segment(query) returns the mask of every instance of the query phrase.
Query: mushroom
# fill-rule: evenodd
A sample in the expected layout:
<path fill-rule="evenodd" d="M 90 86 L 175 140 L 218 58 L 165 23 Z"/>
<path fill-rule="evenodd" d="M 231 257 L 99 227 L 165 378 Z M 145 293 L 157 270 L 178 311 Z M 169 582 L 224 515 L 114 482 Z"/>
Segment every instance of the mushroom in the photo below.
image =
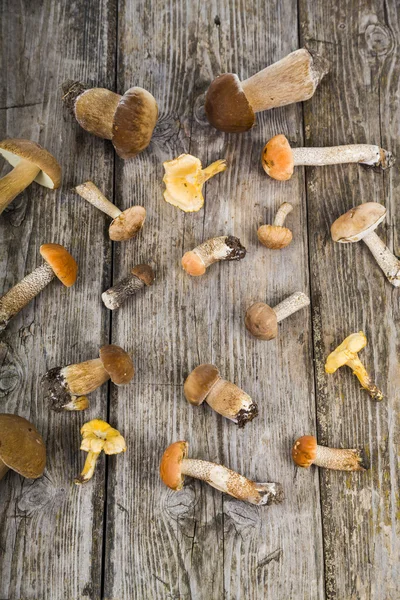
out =
<path fill-rule="evenodd" d="M 17 314 L 56 277 L 67 287 L 71 286 L 75 283 L 77 275 L 77 263 L 69 253 L 63 246 L 56 244 L 50 243 L 40 246 L 40 254 L 44 258 L 45 262 L 24 278 L 0 298 L 0 331 L 5 329 L 11 319 Z"/>
<path fill-rule="evenodd" d="M 272 225 L 263 225 L 259 227 L 257 233 L 259 241 L 265 246 L 270 249 L 281 249 L 289 245 L 292 240 L 292 234 L 291 230 L 283 226 L 287 215 L 293 210 L 293 206 L 289 202 L 284 202 L 280 207 L 276 215 Z"/>
<path fill-rule="evenodd" d="M 164 197 L 167 202 L 179 208 L 185 212 L 195 212 L 200 210 L 204 204 L 204 198 L 202 192 L 203 184 L 209 179 L 215 175 L 227 169 L 227 161 L 222 159 L 214 162 L 204 169 L 202 169 L 201 161 L 196 157 L 189 154 L 182 154 L 178 158 L 163 163 L 165 174 L 163 180 L 166 186 L 164 193 Z"/>
<path fill-rule="evenodd" d="M 363 240 L 370 250 L 379 266 L 391 284 L 396 287 L 400 287 L 400 261 L 394 256 L 375 232 L 375 230 L 381 222 L 385 219 L 386 213 L 386 208 L 380 204 L 375 202 L 368 202 L 355 207 L 350 210 L 338 218 L 331 226 L 331 234 L 333 241 L 341 243 L 351 243 Z"/>
<path fill-rule="evenodd" d="M 240 241 L 237 237 L 231 236 L 219 236 L 221 237 L 212 238 L 202 243 L 191 251 L 186 252 L 182 258 L 182 267 L 188 273 L 193 276 L 200 276 L 204 274 L 208 266 L 216 262 L 226 260 L 230 261 L 243 259 L 246 254 L 246 249 L 242 246 Z"/>
<path fill-rule="evenodd" d="M 317 54 L 303 48 L 291 53 L 281 60 L 268 67 L 246 80 L 241 82 L 236 74 L 229 73 L 221 75 L 212 82 L 207 92 L 205 100 L 205 112 L 210 124 L 221 131 L 237 133 L 247 131 L 255 124 L 255 113 L 281 106 L 306 100 L 312 97 L 319 83 L 328 70 L 328 62 Z"/>
<path fill-rule="evenodd" d="M 277 337 L 278 331 L 278 323 L 294 313 L 310 304 L 309 298 L 303 292 L 295 292 L 273 308 L 265 303 L 261 302 L 254 303 L 247 311 L 245 317 L 245 325 L 248 331 L 256 338 L 262 340 L 271 340 Z"/>
<path fill-rule="evenodd" d="M 5 476 L 9 469 L 13 470 L 23 477 L 31 479 L 36 479 L 42 476 L 46 465 L 46 450 L 44 442 L 41 436 L 33 424 L 28 421 L 24 418 L 13 414 L 0 414 L 0 480 Z"/>
<path fill-rule="evenodd" d="M 202 364 L 195 368 L 189 375 L 184 384 L 184 394 L 186 399 L 194 406 L 198 406 L 205 401 L 218 413 L 236 423 L 239 428 L 243 428 L 247 423 L 255 418 L 258 414 L 258 407 L 251 397 L 237 386 L 221 378 L 219 371 L 214 365 L 208 364 Z"/>
<path fill-rule="evenodd" d="M 61 167 L 53 156 L 46 150 L 38 144 L 29 140 L 14 138 L 16 139 L 7 139 L 0 142 L 0 153 L 13 167 L 12 171 L 0 179 L 0 214 L 4 211 L 7 206 L 34 181 L 43 186 L 52 189 L 56 189 L 60 186 L 61 178 Z"/>
<path fill-rule="evenodd" d="M 370 468 L 369 462 L 364 450 L 354 449 L 342 449 L 325 447 L 317 444 L 317 439 L 313 436 L 307 435 L 297 439 L 292 449 L 292 457 L 297 466 L 307 468 L 314 464 L 319 467 L 344 471 L 364 471 Z"/>
<path fill-rule="evenodd" d="M 267 505 L 280 503 L 285 499 L 281 483 L 257 483 L 224 466 L 207 461 L 187 458 L 188 452 L 188 441 L 179 441 L 170 445 L 165 451 L 162 457 L 160 467 L 160 475 L 163 483 L 174 491 L 180 491 L 183 487 L 185 475 L 204 481 L 221 492 L 226 493 L 240 500 L 257 505 Z"/>
<path fill-rule="evenodd" d="M 97 460 L 102 450 L 107 455 L 118 454 L 126 451 L 126 444 L 125 440 L 118 430 L 112 427 L 104 421 L 99 419 L 94 419 L 84 424 L 81 429 L 82 441 L 80 449 L 88 452 L 84 467 L 80 475 L 73 482 L 78 485 L 86 483 L 92 478 Z"/>
<path fill-rule="evenodd" d="M 158 116 L 158 108 L 155 98 L 147 91 L 139 87 L 133 87 L 127 90 L 122 96 L 103 88 L 95 88 L 89 89 L 80 82 L 68 80 L 63 85 L 63 102 L 74 116 L 82 128 L 98 137 L 111 140 L 118 155 L 124 159 L 132 158 L 142 151 L 149 145 Z"/>
<path fill-rule="evenodd" d="M 349 335 L 328 357 L 325 364 L 325 371 L 330 374 L 336 373 L 337 369 L 345 365 L 351 368 L 353 373 L 357 377 L 363 388 L 367 390 L 372 398 L 377 401 L 383 400 L 383 394 L 377 387 L 367 372 L 364 366 L 358 356 L 358 352 L 364 348 L 367 343 L 367 339 L 364 333 L 362 331 Z"/>
<path fill-rule="evenodd" d="M 133 295 L 143 287 L 152 285 L 155 276 L 152 268 L 149 265 L 141 264 L 134 267 L 131 271 L 130 275 L 120 281 L 114 286 L 105 291 L 102 295 L 103 302 L 108 309 L 113 310 L 117 309 L 124 304 L 128 297 Z"/>
<path fill-rule="evenodd" d="M 42 381 L 45 391 L 45 398 L 51 402 L 51 409 L 57 412 L 86 409 L 90 405 L 85 395 L 95 390 L 110 379 L 115 385 L 124 385 L 130 382 L 134 375 L 134 367 L 131 358 L 125 350 L 114 344 L 101 346 L 99 353 L 99 358 L 76 364 L 72 364 L 65 367 L 56 367 L 50 370 L 43 376 Z"/>
<path fill-rule="evenodd" d="M 106 198 L 93 182 L 88 181 L 75 187 L 75 191 L 82 197 L 101 211 L 110 216 L 113 220 L 109 227 L 109 236 L 112 241 L 125 241 L 135 236 L 142 228 L 144 224 L 146 216 L 146 211 L 144 207 L 136 205 L 122 211 Z"/>
<path fill-rule="evenodd" d="M 279 134 L 269 140 L 263 150 L 261 160 L 264 171 L 272 178 L 281 181 L 286 181 L 292 177 L 295 166 L 319 166 L 348 163 L 359 163 L 375 167 L 379 167 L 384 170 L 393 166 L 395 159 L 391 152 L 383 149 L 376 145 L 360 144 L 337 146 L 322 148 L 309 147 L 299 148 L 291 148 L 288 140 L 283 134 Z"/>

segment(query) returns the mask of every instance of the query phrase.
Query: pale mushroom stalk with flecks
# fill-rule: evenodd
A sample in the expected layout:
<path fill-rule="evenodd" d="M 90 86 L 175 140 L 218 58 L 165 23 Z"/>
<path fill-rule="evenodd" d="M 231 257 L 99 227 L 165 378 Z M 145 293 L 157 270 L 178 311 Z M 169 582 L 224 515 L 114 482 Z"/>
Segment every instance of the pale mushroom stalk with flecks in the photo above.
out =
<path fill-rule="evenodd" d="M 246 254 L 246 248 L 243 247 L 239 239 L 233 236 L 220 236 L 205 241 L 191 251 L 186 252 L 182 258 L 182 267 L 188 273 L 193 276 L 199 276 L 203 275 L 208 267 L 213 264 L 220 261 L 235 261 L 243 259 Z"/>
<path fill-rule="evenodd" d="M 299 310 L 306 307 L 311 303 L 309 299 L 303 292 L 295 292 L 273 308 L 262 302 L 258 302 L 249 307 L 245 316 L 245 325 L 248 331 L 256 338 L 262 340 L 271 340 L 277 337 L 278 331 L 278 323 L 282 321 Z"/>
<path fill-rule="evenodd" d="M 103 302 L 108 309 L 113 310 L 117 309 L 123 305 L 129 297 L 136 294 L 142 288 L 152 285 L 155 276 L 152 268 L 148 265 L 136 265 L 131 271 L 129 275 L 104 292 L 103 291 L 102 298 Z"/>
<path fill-rule="evenodd" d="M 300 467 L 307 468 L 314 464 L 322 468 L 344 471 L 364 471 L 370 468 L 369 461 L 365 452 L 363 449 L 351 449 L 331 448 L 324 446 L 318 445 L 315 437 L 307 435 L 297 439 L 292 449 L 292 457 L 295 463 Z"/>

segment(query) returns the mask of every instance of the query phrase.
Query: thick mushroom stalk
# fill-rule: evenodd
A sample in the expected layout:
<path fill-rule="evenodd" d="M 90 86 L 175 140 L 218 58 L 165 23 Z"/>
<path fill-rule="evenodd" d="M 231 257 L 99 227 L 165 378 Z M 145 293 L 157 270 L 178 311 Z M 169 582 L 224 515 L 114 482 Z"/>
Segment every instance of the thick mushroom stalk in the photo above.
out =
<path fill-rule="evenodd" d="M 182 258 L 182 267 L 188 273 L 193 276 L 199 276 L 203 275 L 208 267 L 214 263 L 220 261 L 234 261 L 243 259 L 246 254 L 246 248 L 243 247 L 239 239 L 233 236 L 221 236 L 207 240 L 193 250 L 186 252 Z"/>
<path fill-rule="evenodd" d="M 362 331 L 349 335 L 328 357 L 325 366 L 325 371 L 330 374 L 334 373 L 341 367 L 345 365 L 352 369 L 353 373 L 358 379 L 362 387 L 367 390 L 370 395 L 374 400 L 379 401 L 383 400 L 383 394 L 378 388 L 368 373 L 358 356 L 358 352 L 364 348 L 367 343 L 367 339 L 364 333 Z"/>
<path fill-rule="evenodd" d="M 303 292 L 295 292 L 273 308 L 262 302 L 258 302 L 249 307 L 245 316 L 245 325 L 248 331 L 256 338 L 262 340 L 271 340 L 277 337 L 278 331 L 278 323 L 282 321 L 299 310 L 306 307 L 310 304 L 310 299 Z"/>
<path fill-rule="evenodd" d="M 40 171 L 40 168 L 36 165 L 26 160 L 21 160 L 14 169 L 0 180 L 0 215 L 8 205 L 33 182 Z"/>
<path fill-rule="evenodd" d="M 364 450 L 356 449 L 340 449 L 327 447 L 318 445 L 315 436 L 303 436 L 296 441 L 292 450 L 292 457 L 295 463 L 301 467 L 307 468 L 314 464 L 320 467 L 334 470 L 349 471 L 364 471 L 370 468 L 369 462 Z"/>
<path fill-rule="evenodd" d="M 124 304 L 128 298 L 144 287 L 152 285 L 155 276 L 152 268 L 148 265 L 137 265 L 132 270 L 130 274 L 125 278 L 121 280 L 114 286 L 105 291 L 102 295 L 103 302 L 108 309 L 113 310 L 117 309 Z"/>
<path fill-rule="evenodd" d="M 363 242 L 367 245 L 379 266 L 390 283 L 395 287 L 400 287 L 400 261 L 387 247 L 377 234 L 373 231 L 362 238 Z"/>
<path fill-rule="evenodd" d="M 270 249 L 281 249 L 289 245 L 292 240 L 292 234 L 291 230 L 284 226 L 287 215 L 293 210 L 293 206 L 289 202 L 284 202 L 279 208 L 276 214 L 274 221 L 272 225 L 263 225 L 259 227 L 257 233 L 259 241 L 265 246 Z"/>

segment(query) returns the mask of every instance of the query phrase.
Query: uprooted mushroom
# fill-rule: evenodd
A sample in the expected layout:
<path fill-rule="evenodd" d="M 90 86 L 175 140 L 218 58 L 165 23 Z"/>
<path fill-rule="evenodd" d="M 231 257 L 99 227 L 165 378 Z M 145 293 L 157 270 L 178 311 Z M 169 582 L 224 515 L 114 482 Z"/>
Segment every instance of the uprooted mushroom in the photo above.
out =
<path fill-rule="evenodd" d="M 265 303 L 261 302 L 254 303 L 247 311 L 245 317 L 245 325 L 248 331 L 257 339 L 270 341 L 278 336 L 278 323 L 287 318 L 287 317 L 310 304 L 309 298 L 303 292 L 295 292 L 273 308 Z"/>
<path fill-rule="evenodd" d="M 34 425 L 24 418 L 14 414 L 0 414 L 0 480 L 4 477 L 9 470 L 14 471 L 25 478 L 36 479 L 42 476 L 46 465 L 46 448 L 42 437 L 37 430 Z"/>
<path fill-rule="evenodd" d="M 199 276 L 203 275 L 208 267 L 218 261 L 235 261 L 243 259 L 246 254 L 246 249 L 237 237 L 231 236 L 221 236 L 207 240 L 195 248 L 191 251 L 186 252 L 182 258 L 182 267 L 188 273 L 193 276 Z"/>
<path fill-rule="evenodd" d="M 314 464 L 320 467 L 334 470 L 349 471 L 364 471 L 370 468 L 369 462 L 364 449 L 351 449 L 331 448 L 324 446 L 318 445 L 315 437 L 307 435 L 296 440 L 292 450 L 292 457 L 295 463 L 300 467 L 307 468 Z"/>
<path fill-rule="evenodd" d="M 121 453 L 126 451 L 126 445 L 125 440 L 118 430 L 112 427 L 105 421 L 99 419 L 95 419 L 84 424 L 81 429 L 82 441 L 80 448 L 88 453 L 83 470 L 79 476 L 73 482 L 78 485 L 87 483 L 93 476 L 97 460 L 103 450 L 106 455 L 112 455 Z"/>
<path fill-rule="evenodd" d="M 104 292 L 103 291 L 102 298 L 103 302 L 108 309 L 113 310 L 117 309 L 124 304 L 129 297 L 135 294 L 144 287 L 152 285 L 155 277 L 153 269 L 148 265 L 142 264 L 140 265 L 136 265 L 131 271 L 129 275 Z"/>

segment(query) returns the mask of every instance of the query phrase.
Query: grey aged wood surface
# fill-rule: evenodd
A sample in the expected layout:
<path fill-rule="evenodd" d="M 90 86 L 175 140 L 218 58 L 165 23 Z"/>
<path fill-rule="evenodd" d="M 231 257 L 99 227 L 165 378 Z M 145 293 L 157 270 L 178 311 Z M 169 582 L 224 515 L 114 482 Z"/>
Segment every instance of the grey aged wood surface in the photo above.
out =
<path fill-rule="evenodd" d="M 383 175 L 356 165 L 297 170 L 289 183 L 272 182 L 262 171 L 259 159 L 263 143 L 276 133 L 284 133 L 294 145 L 330 145 L 355 142 L 380 143 L 400 156 L 399 5 L 368 0 L 331 3 L 310 1 L 226 2 L 103 0 L 99 1 L 4 0 L 1 5 L 3 85 L 0 92 L 1 137 L 18 136 L 36 140 L 53 152 L 63 166 L 63 188 L 53 193 L 33 184 L 0 218 L 0 294 L 40 263 L 39 244 L 51 241 L 66 244 L 81 265 L 77 285 L 69 290 L 54 282 L 11 323 L 0 339 L 0 412 L 15 412 L 33 420 L 46 439 L 49 458 L 44 478 L 31 483 L 10 472 L 0 485 L 0 600 L 119 599 L 273 599 L 396 600 L 400 597 L 399 536 L 399 292 L 391 288 L 363 244 L 334 246 L 328 228 L 337 216 L 355 204 L 373 199 L 388 206 L 388 219 L 378 232 L 399 255 L 399 165 Z M 241 136 L 218 133 L 205 122 L 202 104 L 209 81 L 222 71 L 235 71 L 243 79 L 302 45 L 318 51 L 331 61 L 331 71 L 310 101 L 259 115 L 256 128 Z M 160 119 L 150 148 L 127 163 L 115 158 L 111 145 L 84 132 L 63 109 L 60 100 L 60 84 L 71 77 L 120 92 L 135 84 L 151 91 L 160 105 Z M 39 383 L 41 375 L 51 367 L 96 357 L 99 346 L 110 339 L 132 352 L 137 372 L 131 386 L 103 388 L 90 395 L 91 407 L 82 414 L 53 415 L 44 404 Z M 221 462 L 254 479 L 281 481 L 287 495 L 283 505 L 259 508 L 241 503 L 199 482 L 188 480 L 183 492 L 173 493 L 159 482 L 158 465 L 165 446 L 178 439 L 188 439 L 192 456 Z M 225 377 L 241 386 L 259 403 L 260 416 L 241 431 L 206 406 L 189 407 L 181 389 L 189 370 L 202 362 L 214 362 Z M 230 168 L 206 184 L 204 210 L 186 215 L 162 201 L 162 162 L 189 151 L 206 163 L 226 157 Z M 289 451 L 296 436 L 316 432 L 321 443 L 345 447 L 366 446 L 372 461 L 370 473 L 354 475 L 295 469 Z M 138 238 L 118 245 L 108 241 L 108 220 L 69 189 L 90 178 L 121 208 L 143 203 L 149 216 Z M 107 419 L 127 438 L 127 454 L 100 460 L 94 479 L 82 489 L 72 483 L 86 456 L 79 449 L 81 423 L 95 417 Z M 327 377 L 323 369 L 325 357 L 346 335 L 362 328 L 370 341 L 362 356 L 387 395 L 381 405 L 372 403 L 348 369 Z M 263 300 L 273 305 L 296 290 L 311 294 L 312 306 L 281 323 L 277 340 L 267 343 L 254 341 L 244 331 L 243 314 L 252 301 Z M 189 278 L 180 267 L 181 254 L 209 237 L 228 233 L 239 236 L 249 253 L 242 262 L 213 265 L 202 279 Z M 158 274 L 155 284 L 110 316 L 99 295 L 138 262 L 150 262 Z M 257 242 L 256 227 L 270 221 L 283 200 L 295 205 L 288 219 L 295 241 L 282 252 L 268 251 Z"/>

